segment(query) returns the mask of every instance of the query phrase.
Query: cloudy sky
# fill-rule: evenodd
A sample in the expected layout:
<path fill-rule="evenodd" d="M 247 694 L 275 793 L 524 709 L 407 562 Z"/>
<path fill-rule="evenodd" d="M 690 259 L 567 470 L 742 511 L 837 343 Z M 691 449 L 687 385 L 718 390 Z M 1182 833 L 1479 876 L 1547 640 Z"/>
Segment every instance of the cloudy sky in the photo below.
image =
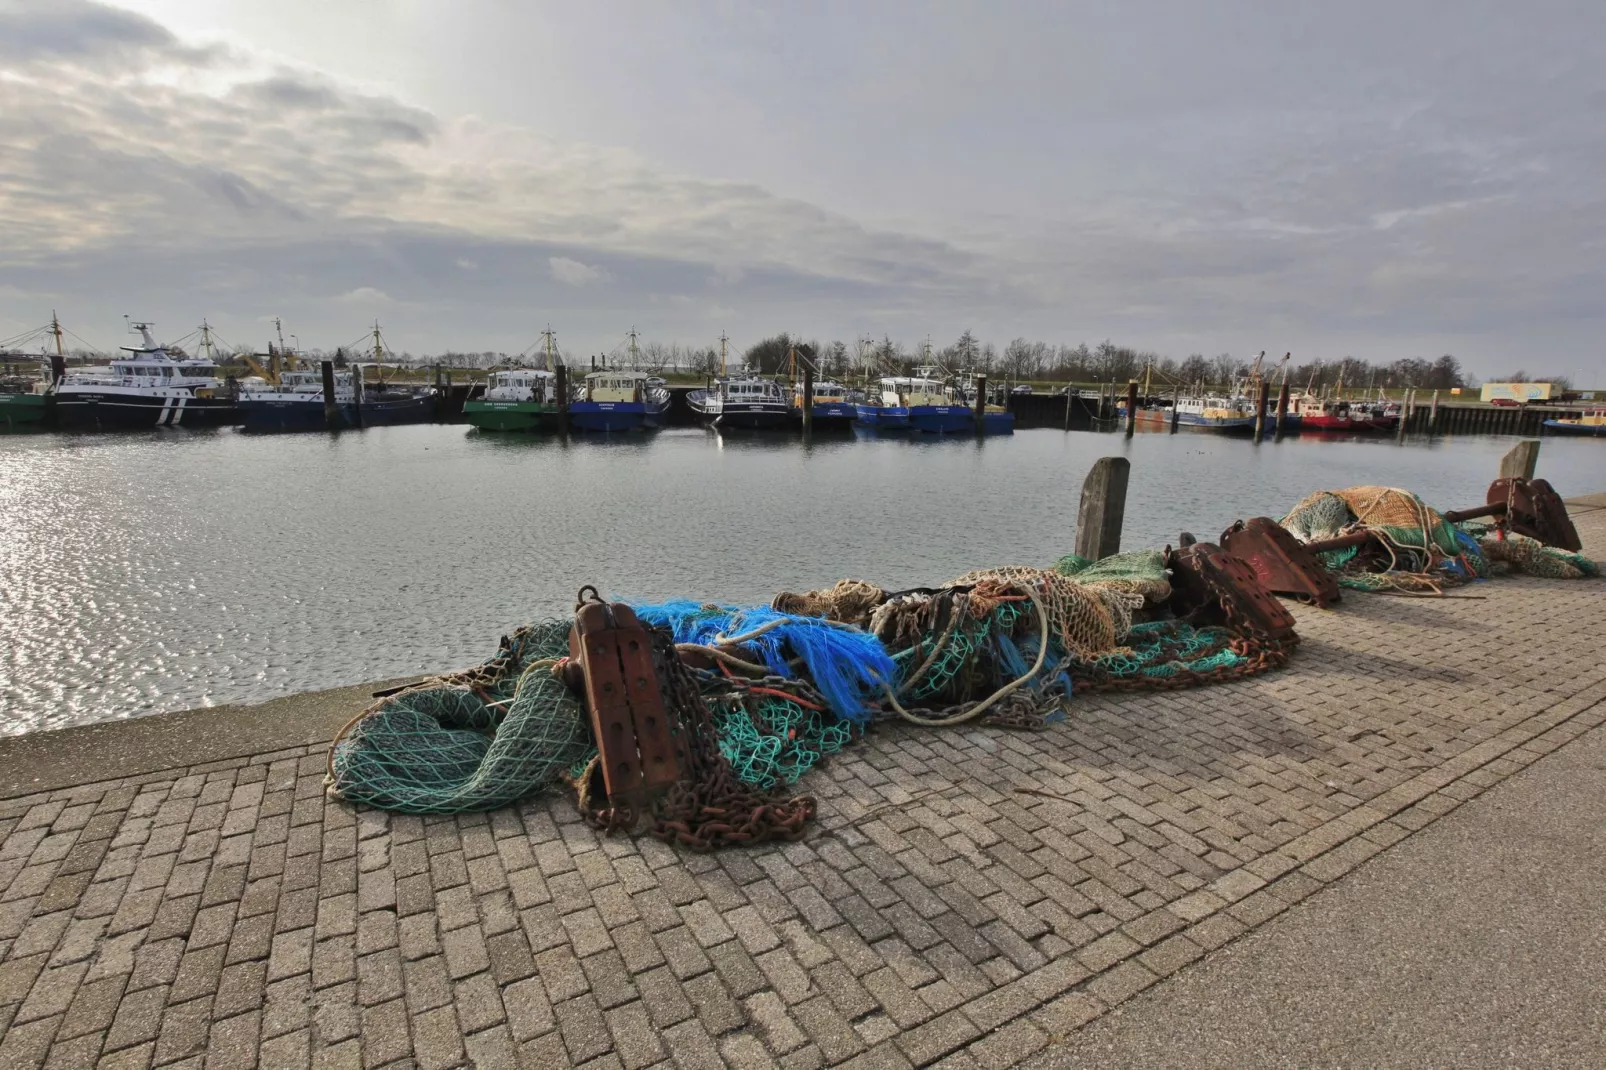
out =
<path fill-rule="evenodd" d="M 397 349 L 524 349 L 549 322 L 568 351 L 611 350 L 632 325 L 646 338 L 706 345 L 726 330 L 738 345 L 782 329 L 822 338 L 951 339 L 966 327 L 1000 344 L 1017 335 L 1072 343 L 1110 338 L 1172 354 L 1293 350 L 1301 358 L 1457 355 L 1484 376 L 1525 369 L 1606 375 L 1606 4 L 1446 0 L 1290 4 L 1273 0 L 998 3 L 508 3 L 489 0 L 208 0 L 0 0 L 0 338 L 38 324 L 55 308 L 78 335 L 117 345 L 123 313 L 152 318 L 169 338 L 208 318 L 230 342 L 266 342 L 275 314 L 308 346 L 349 342 L 377 316 Z"/>

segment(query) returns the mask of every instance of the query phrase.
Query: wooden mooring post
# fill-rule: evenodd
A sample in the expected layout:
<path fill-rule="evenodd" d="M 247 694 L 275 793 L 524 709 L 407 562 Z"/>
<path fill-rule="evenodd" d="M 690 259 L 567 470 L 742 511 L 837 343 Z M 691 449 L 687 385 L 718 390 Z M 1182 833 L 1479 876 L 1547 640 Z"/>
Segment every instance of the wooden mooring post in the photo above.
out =
<path fill-rule="evenodd" d="M 1126 427 L 1125 431 L 1126 437 L 1131 437 L 1135 431 L 1136 416 L 1138 399 L 1138 382 L 1134 379 L 1129 381 L 1127 391 Z"/>
<path fill-rule="evenodd" d="M 1265 420 L 1269 396 L 1269 383 L 1263 380 L 1258 385 L 1255 414 L 1254 436 L 1257 443 L 1263 438 L 1265 427 Z"/>
<path fill-rule="evenodd" d="M 803 432 L 808 435 L 813 429 L 814 387 L 814 374 L 812 366 L 808 363 L 804 363 L 803 372 L 802 425 Z"/>
<path fill-rule="evenodd" d="M 334 366 L 332 361 L 324 359 L 321 363 L 321 373 L 323 393 L 325 426 L 327 430 L 335 430 L 339 428 L 338 406 L 336 400 Z"/>
<path fill-rule="evenodd" d="M 1503 456 L 1500 464 L 1499 478 L 1518 478 L 1529 480 L 1534 478 L 1541 442 L 1537 439 L 1527 439 L 1519 442 Z"/>
<path fill-rule="evenodd" d="M 1075 541 L 1075 553 L 1084 558 L 1095 561 L 1119 552 L 1120 540 L 1131 463 L 1124 457 L 1104 457 L 1095 462 L 1084 482 L 1080 500 Z"/>
<path fill-rule="evenodd" d="M 1290 396 L 1288 384 L 1285 379 L 1280 385 L 1276 407 L 1274 430 L 1274 441 L 1281 441 L 1284 434 L 1285 422 L 1289 404 Z"/>
<path fill-rule="evenodd" d="M 987 375 L 974 376 L 973 385 L 975 394 L 973 406 L 973 412 L 974 432 L 979 435 L 984 433 L 988 380 Z"/>
<path fill-rule="evenodd" d="M 1076 394 L 1073 383 L 1068 381 L 1065 388 L 1064 430 L 1069 432 L 1072 428 L 1072 416 L 1074 399 Z"/>
<path fill-rule="evenodd" d="M 562 435 L 567 435 L 569 431 L 569 394 L 568 371 L 566 364 L 559 363 L 555 369 L 555 384 L 557 411 L 557 430 Z"/>
<path fill-rule="evenodd" d="M 364 427 L 364 421 L 363 404 L 365 388 L 362 366 L 359 362 L 351 365 L 353 393 L 353 422 L 356 428 L 360 429 Z"/>
<path fill-rule="evenodd" d="M 1439 410 L 1439 389 L 1434 389 L 1431 399 L 1428 426 L 1428 431 L 1430 435 L 1436 433 L 1437 429 Z"/>

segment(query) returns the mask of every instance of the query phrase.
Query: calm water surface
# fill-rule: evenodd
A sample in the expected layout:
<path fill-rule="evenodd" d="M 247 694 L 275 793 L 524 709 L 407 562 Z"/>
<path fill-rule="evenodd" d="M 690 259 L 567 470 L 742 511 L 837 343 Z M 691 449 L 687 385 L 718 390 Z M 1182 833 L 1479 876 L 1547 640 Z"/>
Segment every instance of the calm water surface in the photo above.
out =
<path fill-rule="evenodd" d="M 1124 547 L 1172 543 L 1183 527 L 1210 538 L 1239 516 L 1279 515 L 1309 491 L 1368 482 L 1408 487 L 1444 509 L 1478 504 L 1510 440 L 1459 438 L 1426 443 L 1293 439 L 1277 445 L 1190 435 L 1121 436 L 1036 430 L 984 441 L 857 437 L 814 441 L 665 430 L 648 439 L 498 437 L 455 426 L 422 425 L 329 435 L 258 437 L 231 431 L 0 438 L 0 732 L 11 733 L 275 695 L 470 664 L 492 654 L 499 636 L 522 621 L 568 612 L 578 586 L 592 582 L 611 595 L 653 599 L 677 595 L 748 603 L 854 576 L 894 588 L 939 582 L 979 566 L 1050 563 L 1072 549 L 1080 482 L 1096 457 L 1123 453 L 1133 461 Z M 1566 496 L 1606 489 L 1601 443 L 1546 439 L 1539 469 Z"/>

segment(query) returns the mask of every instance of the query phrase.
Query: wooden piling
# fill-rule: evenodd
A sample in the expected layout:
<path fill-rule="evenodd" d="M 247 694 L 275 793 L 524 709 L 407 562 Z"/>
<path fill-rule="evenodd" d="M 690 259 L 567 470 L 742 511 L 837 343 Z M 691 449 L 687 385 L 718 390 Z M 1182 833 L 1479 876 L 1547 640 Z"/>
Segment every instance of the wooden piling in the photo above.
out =
<path fill-rule="evenodd" d="M 1408 388 L 1402 396 L 1402 401 L 1400 419 L 1397 429 L 1397 442 L 1404 442 L 1411 416 L 1410 403 L 1411 392 Z"/>
<path fill-rule="evenodd" d="M 1274 430 L 1274 439 L 1280 442 L 1284 434 L 1287 414 L 1290 398 L 1289 387 L 1286 380 L 1280 384 L 1276 407 Z"/>
<path fill-rule="evenodd" d="M 812 366 L 805 362 L 803 369 L 802 428 L 805 434 L 811 433 L 813 428 L 814 386 L 814 374 Z"/>
<path fill-rule="evenodd" d="M 1064 430 L 1068 431 L 1072 429 L 1072 409 L 1075 393 L 1074 388 L 1074 384 L 1067 382 L 1065 390 Z"/>
<path fill-rule="evenodd" d="M 1127 409 L 1125 435 L 1130 438 L 1135 433 L 1136 416 L 1138 400 L 1138 382 L 1134 379 L 1129 381 L 1127 391 Z"/>
<path fill-rule="evenodd" d="M 1080 499 L 1075 544 L 1075 553 L 1090 560 L 1097 560 L 1118 553 L 1131 463 L 1124 457 L 1104 457 L 1096 461 L 1085 480 Z"/>
<path fill-rule="evenodd" d="M 331 360 L 323 360 L 321 364 L 325 426 L 327 430 L 338 430 L 340 425 L 338 408 L 336 400 L 334 366 Z"/>
<path fill-rule="evenodd" d="M 364 378 L 361 364 L 351 364 L 354 402 L 353 413 L 353 422 L 355 427 L 359 429 L 363 428 L 364 424 L 363 402 L 364 398 Z"/>
<path fill-rule="evenodd" d="M 1519 442 L 1503 456 L 1500 465 L 1499 478 L 1519 478 L 1530 480 L 1534 478 L 1540 447 L 1540 439 L 1527 439 Z"/>
<path fill-rule="evenodd" d="M 560 434 L 567 435 L 569 431 L 569 400 L 570 396 L 567 365 L 559 363 L 555 370 L 555 384 L 557 411 L 557 428 Z"/>
<path fill-rule="evenodd" d="M 1430 411 L 1428 425 L 1428 430 L 1430 434 L 1436 433 L 1437 429 L 1439 409 L 1439 390 L 1435 389 L 1433 392 L 1430 405 Z"/>
<path fill-rule="evenodd" d="M 1255 439 L 1257 443 L 1263 438 L 1265 429 L 1265 420 L 1269 394 L 1269 383 L 1263 380 L 1259 383 L 1256 403 L 1254 433 Z"/>
<path fill-rule="evenodd" d="M 975 395 L 973 403 L 973 412 L 974 432 L 980 436 L 984 431 L 988 379 L 986 375 L 975 376 L 973 384 Z"/>

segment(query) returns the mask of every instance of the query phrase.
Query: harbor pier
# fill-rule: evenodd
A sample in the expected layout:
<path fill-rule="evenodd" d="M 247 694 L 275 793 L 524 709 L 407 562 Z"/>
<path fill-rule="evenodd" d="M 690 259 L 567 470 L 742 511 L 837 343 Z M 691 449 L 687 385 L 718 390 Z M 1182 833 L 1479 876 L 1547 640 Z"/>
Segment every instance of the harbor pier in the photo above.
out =
<path fill-rule="evenodd" d="M 1004 1066 L 1053 1058 L 1061 1042 L 1142 992 L 1286 915 L 1497 785 L 1606 722 L 1606 634 L 1600 585 L 1515 577 L 1479 586 L 1476 600 L 1356 595 L 1329 611 L 1294 605 L 1302 645 L 1286 669 L 1199 690 L 1077 696 L 1068 720 L 1034 733 L 970 726 L 943 731 L 884 725 L 807 776 L 820 813 L 804 840 L 698 856 L 643 837 L 605 836 L 582 822 L 569 795 L 550 792 L 493 812 L 418 818 L 355 808 L 326 796 L 327 740 L 378 686 L 0 740 L 0 1062 L 7 1066 L 624 1067 Z M 1606 557 L 1606 494 L 1568 503 L 1587 554 Z M 1512 910 L 1544 910 L 1546 893 L 1536 877 Z M 1593 998 L 1556 989 L 1546 999 Z"/>

